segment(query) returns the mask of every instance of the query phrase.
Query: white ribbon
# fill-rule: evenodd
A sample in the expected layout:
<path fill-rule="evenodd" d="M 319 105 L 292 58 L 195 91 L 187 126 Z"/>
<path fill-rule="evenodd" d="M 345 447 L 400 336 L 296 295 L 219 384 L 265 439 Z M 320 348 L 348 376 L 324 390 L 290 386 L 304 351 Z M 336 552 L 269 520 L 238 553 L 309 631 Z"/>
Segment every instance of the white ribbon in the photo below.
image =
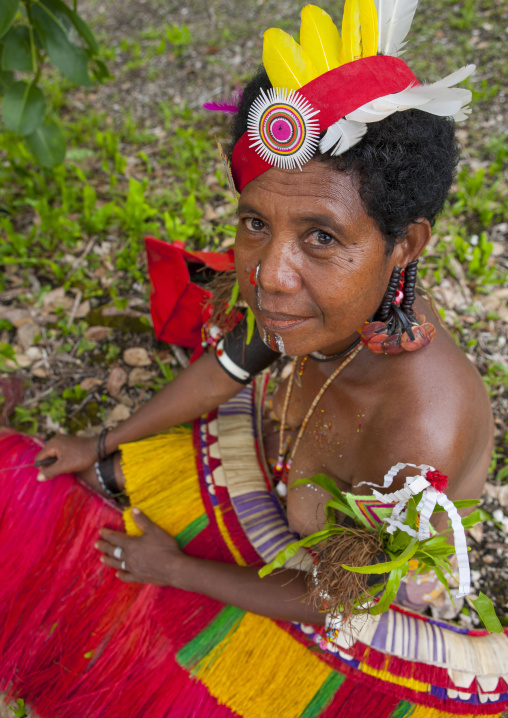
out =
<path fill-rule="evenodd" d="M 466 538 L 464 528 L 460 517 L 456 508 L 444 493 L 438 493 L 437 501 L 447 513 L 451 521 L 452 525 L 459 575 L 459 591 L 456 595 L 457 599 L 468 595 L 471 591 L 471 580 Z"/>
<path fill-rule="evenodd" d="M 446 511 L 452 525 L 459 576 L 459 589 L 456 595 L 458 599 L 469 594 L 471 590 L 470 582 L 471 580 L 466 538 L 461 519 L 454 505 L 443 492 L 438 492 L 423 475 L 430 471 L 435 471 L 434 467 L 425 464 L 419 465 L 408 463 L 398 463 L 391 468 L 384 477 L 382 489 L 390 488 L 395 477 L 403 468 L 410 467 L 420 469 L 422 473 L 418 475 L 406 478 L 403 488 L 388 494 L 384 494 L 374 488 L 373 493 L 376 498 L 388 502 L 397 501 L 396 505 L 392 511 L 391 517 L 384 519 L 388 525 L 387 533 L 393 534 L 397 528 L 422 541 L 430 537 L 430 518 L 437 503 Z M 403 523 L 407 514 L 407 503 L 409 499 L 423 491 L 422 498 L 417 507 L 420 519 L 418 532 Z M 379 487 L 376 483 L 363 481 L 358 484 Z"/>

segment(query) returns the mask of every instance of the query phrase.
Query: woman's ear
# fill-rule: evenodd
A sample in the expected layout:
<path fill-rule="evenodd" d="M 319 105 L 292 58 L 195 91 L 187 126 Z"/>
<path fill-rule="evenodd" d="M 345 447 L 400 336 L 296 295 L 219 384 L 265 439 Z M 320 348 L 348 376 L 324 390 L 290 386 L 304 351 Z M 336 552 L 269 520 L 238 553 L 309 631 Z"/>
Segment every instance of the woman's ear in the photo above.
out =
<path fill-rule="evenodd" d="M 418 259 L 430 240 L 432 232 L 430 224 L 427 218 L 420 217 L 413 220 L 408 226 L 405 235 L 396 245 L 394 250 L 397 254 L 396 263 L 397 266 L 404 267 L 411 262 Z"/>

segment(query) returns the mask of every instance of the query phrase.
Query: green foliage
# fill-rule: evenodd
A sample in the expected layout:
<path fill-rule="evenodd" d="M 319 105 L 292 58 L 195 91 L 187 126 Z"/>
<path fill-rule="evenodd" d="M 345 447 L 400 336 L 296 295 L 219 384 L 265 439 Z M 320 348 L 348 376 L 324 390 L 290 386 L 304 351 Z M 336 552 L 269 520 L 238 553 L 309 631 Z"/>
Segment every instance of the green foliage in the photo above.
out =
<path fill-rule="evenodd" d="M 16 708 L 11 707 L 13 706 L 9 706 L 10 709 L 16 718 L 25 718 L 27 715 L 25 704 L 23 699 L 17 698 L 16 703 L 18 707 Z"/>
<path fill-rule="evenodd" d="M 0 38 L 3 38 L 11 26 L 17 14 L 19 6 L 19 0 L 3 0 L 3 1 L 0 7 Z"/>
<path fill-rule="evenodd" d="M 191 39 L 191 35 L 188 26 L 185 24 L 179 26 L 175 24 L 165 25 L 166 40 L 172 45 L 173 51 L 177 56 L 183 54 Z"/>
<path fill-rule="evenodd" d="M 383 584 L 376 585 L 364 596 L 358 596 L 354 612 L 362 614 L 366 610 L 373 615 L 377 615 L 387 610 L 395 598 L 402 579 L 407 573 L 410 559 L 416 559 L 418 563 L 418 572 L 423 573 L 431 569 L 435 571 L 438 578 L 449 593 L 449 585 L 445 573 L 452 574 L 453 570 L 449 555 L 454 552 L 454 548 L 448 541 L 451 529 L 447 530 L 423 540 L 418 539 L 417 531 L 419 522 L 417 507 L 422 495 L 421 493 L 407 501 L 403 526 L 413 533 L 414 537 L 398 526 L 392 534 L 387 532 L 387 522 L 382 522 L 374 529 L 378 534 L 382 551 L 391 560 L 363 566 L 351 566 L 342 564 L 342 568 L 348 571 L 366 575 L 388 575 Z M 337 524 L 336 511 L 342 512 L 356 523 L 356 516 L 345 496 L 330 477 L 323 474 L 318 474 L 310 478 L 297 479 L 290 488 L 312 483 L 320 487 L 332 495 L 332 499 L 327 502 L 325 507 L 326 521 L 323 529 L 299 541 L 293 542 L 278 554 L 274 560 L 259 571 L 260 578 L 281 567 L 302 547 L 308 547 L 322 543 L 332 536 L 354 532 L 354 528 Z M 480 594 L 482 598 L 474 603 L 480 617 L 489 631 L 500 632 L 502 628 L 489 597 Z M 490 515 L 482 509 L 477 509 L 462 520 L 463 528 L 468 529 L 483 521 L 490 519 Z M 453 502 L 457 509 L 477 504 L 473 499 Z M 364 603 L 371 603 L 367 610 Z"/>
<path fill-rule="evenodd" d="M 95 81 L 102 82 L 108 75 L 107 68 L 98 56 L 99 48 L 92 31 L 76 12 L 76 1 L 72 9 L 62 0 L 2 0 L 0 8 L 0 89 L 2 118 L 6 128 L 23 139 L 28 150 L 41 167 L 51 168 L 64 161 L 66 148 L 66 140 L 58 124 L 53 117 L 39 84 L 41 77 L 49 62 L 55 67 L 72 83 L 87 87 L 92 85 L 91 73 Z M 13 71 L 29 74 L 28 78 L 15 81 Z"/>
<path fill-rule="evenodd" d="M 20 135 L 25 136 L 30 135 L 43 120 L 45 112 L 45 102 L 44 97 L 40 89 L 32 84 L 24 81 L 19 81 L 10 86 L 3 98 L 2 103 L 2 117 L 8 129 Z"/>
<path fill-rule="evenodd" d="M 8 344 L 0 342 L 0 372 L 11 372 L 16 370 L 6 363 L 6 359 L 15 362 L 16 362 L 14 349 Z"/>
<path fill-rule="evenodd" d="M 156 352 L 154 352 L 154 357 L 161 373 L 161 378 L 157 378 L 154 383 L 155 388 L 158 389 L 167 384 L 174 379 L 174 374 L 169 364 L 164 364 Z"/>
<path fill-rule="evenodd" d="M 486 595 L 480 592 L 478 598 L 471 600 L 482 621 L 489 632 L 503 633 L 503 627 L 493 608 L 492 603 Z"/>
<path fill-rule="evenodd" d="M 62 395 L 62 399 L 69 400 L 74 403 L 79 403 L 84 400 L 88 396 L 88 392 L 80 387 L 79 385 L 75 385 L 74 388 L 67 388 L 63 390 Z"/>
<path fill-rule="evenodd" d="M 36 434 L 38 431 L 38 410 L 30 410 L 18 405 L 14 410 L 15 424 L 28 434 Z"/>

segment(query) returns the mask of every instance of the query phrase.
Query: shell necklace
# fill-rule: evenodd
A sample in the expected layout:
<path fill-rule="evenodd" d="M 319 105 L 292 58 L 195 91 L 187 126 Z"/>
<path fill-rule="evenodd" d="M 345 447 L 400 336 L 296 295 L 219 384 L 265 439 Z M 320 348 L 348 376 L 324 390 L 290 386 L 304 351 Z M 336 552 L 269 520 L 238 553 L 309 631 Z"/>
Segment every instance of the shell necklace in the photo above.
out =
<path fill-rule="evenodd" d="M 291 373 L 289 379 L 284 402 L 279 435 L 279 446 L 278 457 L 273 472 L 274 478 L 277 483 L 276 488 L 277 493 L 282 497 L 287 496 L 287 481 L 293 460 L 302 437 L 309 421 L 318 403 L 330 385 L 345 367 L 355 358 L 362 348 L 363 345 L 354 344 L 351 352 L 344 362 L 336 368 L 334 372 L 328 377 L 314 399 L 305 416 L 298 433 L 296 440 L 288 458 L 286 459 L 289 450 L 289 446 L 284 452 L 284 431 L 286 423 L 287 413 L 295 376 L 298 361 L 296 356 L 293 362 Z"/>

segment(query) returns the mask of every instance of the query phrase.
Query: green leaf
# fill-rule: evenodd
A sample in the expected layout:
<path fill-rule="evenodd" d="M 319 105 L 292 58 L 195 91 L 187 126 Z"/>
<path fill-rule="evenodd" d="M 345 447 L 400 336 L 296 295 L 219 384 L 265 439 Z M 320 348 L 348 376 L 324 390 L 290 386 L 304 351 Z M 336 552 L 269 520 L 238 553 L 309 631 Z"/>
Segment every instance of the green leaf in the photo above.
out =
<path fill-rule="evenodd" d="M 0 70 L 0 95 L 5 93 L 14 82 L 14 76 L 13 72 Z"/>
<path fill-rule="evenodd" d="M 478 505 L 480 502 L 480 500 L 474 500 L 461 500 L 453 501 L 454 506 L 459 510 L 460 509 L 472 507 Z M 437 513 L 442 512 L 445 510 L 443 507 L 438 504 L 436 504 L 435 508 L 433 513 Z"/>
<path fill-rule="evenodd" d="M 1 65 L 3 70 L 15 70 L 27 72 L 31 72 L 35 71 L 31 49 L 30 34 L 29 29 L 24 26 L 17 26 L 12 28 L 5 38 L 1 58 Z"/>
<path fill-rule="evenodd" d="M 40 166 L 51 168 L 61 163 L 65 159 L 66 147 L 65 139 L 58 125 L 53 120 L 47 120 L 31 134 L 25 138 L 26 144 Z"/>
<path fill-rule="evenodd" d="M 24 81 L 18 81 L 11 86 L 4 95 L 2 102 L 2 117 L 8 129 L 21 135 L 29 135 L 42 123 L 45 112 L 45 102 L 44 97 L 40 89 L 32 84 Z"/>
<path fill-rule="evenodd" d="M 484 594 L 480 591 L 478 598 L 474 600 L 470 599 L 479 615 L 482 621 L 489 632 L 502 633 L 503 629 L 501 622 L 497 616 L 491 600 Z"/>
<path fill-rule="evenodd" d="M 454 569 L 450 561 L 447 557 L 434 555 L 432 557 L 436 565 L 440 567 L 444 571 L 452 575 Z"/>
<path fill-rule="evenodd" d="M 67 28 L 60 18 L 51 8 L 39 0 L 32 4 L 32 17 L 42 44 L 53 64 L 73 83 L 85 86 L 91 86 L 92 82 L 87 71 L 88 58 L 85 51 L 70 41 Z"/>
<path fill-rule="evenodd" d="M 91 29 L 83 19 L 67 5 L 61 0 L 41 0 L 41 3 L 49 9 L 54 15 L 63 14 L 68 17 L 77 32 L 85 42 L 94 54 L 99 52 L 99 46 Z"/>
<path fill-rule="evenodd" d="M 339 532 L 332 529 L 326 529 L 315 533 L 291 544 L 285 549 L 281 551 L 271 563 L 264 566 L 258 571 L 258 574 L 261 578 L 267 575 L 277 568 L 282 567 L 288 559 L 295 555 L 300 547 L 308 547 L 316 544 Z"/>
<path fill-rule="evenodd" d="M 12 712 L 16 718 L 26 718 L 27 715 L 26 710 L 25 704 L 23 699 L 17 699 L 16 702 L 18 706 L 17 710 L 10 706 L 9 707 Z"/>
<path fill-rule="evenodd" d="M 350 509 L 349 505 L 333 479 L 322 473 L 320 473 L 311 477 L 298 479 L 293 483 L 291 487 L 309 484 L 314 484 L 322 488 L 329 493 L 346 507 Z"/>
<path fill-rule="evenodd" d="M 405 521 L 404 519 L 404 524 L 411 528 L 415 529 L 417 528 L 416 523 L 417 512 L 415 499 L 412 497 L 410 497 L 407 504 L 407 513 Z"/>
<path fill-rule="evenodd" d="M 247 310 L 246 322 L 247 320 L 247 330 L 246 345 L 250 344 L 254 331 L 256 324 L 255 316 L 249 307 Z"/>
<path fill-rule="evenodd" d="M 325 504 L 325 509 L 331 509 L 339 511 L 347 516 L 356 522 L 357 518 L 353 510 L 349 506 L 348 504 L 345 504 L 335 499 L 331 499 Z"/>
<path fill-rule="evenodd" d="M 386 587 L 381 598 L 375 606 L 371 608 L 369 612 L 373 615 L 378 615 L 386 611 L 397 595 L 401 580 L 407 569 L 405 566 L 400 566 L 391 570 L 388 578 Z"/>
<path fill-rule="evenodd" d="M 465 529 L 471 528 L 477 524 L 487 520 L 492 519 L 489 513 L 482 509 L 478 509 L 473 511 L 469 516 L 462 518 L 462 524 Z"/>
<path fill-rule="evenodd" d="M 98 82 L 102 82 L 106 79 L 113 77 L 109 71 L 106 65 L 102 60 L 95 58 L 93 61 L 91 70 L 93 76 Z"/>
<path fill-rule="evenodd" d="M 453 553 L 453 545 L 449 544 L 447 538 L 452 532 L 448 530 L 445 535 L 442 533 L 431 537 L 421 542 L 421 547 L 426 550 L 430 550 L 434 548 L 439 548 L 448 547 L 449 551 Z"/>
<path fill-rule="evenodd" d="M 1 0 L 0 5 L 0 38 L 6 34 L 13 22 L 19 8 L 20 0 Z"/>
<path fill-rule="evenodd" d="M 352 566 L 342 565 L 342 568 L 349 571 L 364 574 L 376 574 L 387 573 L 401 566 L 408 561 L 417 551 L 419 544 L 419 540 L 414 537 L 403 552 L 397 558 L 387 562 L 384 562 L 371 565 L 358 567 Z"/>
<path fill-rule="evenodd" d="M 228 307 L 226 311 L 226 315 L 230 313 L 234 307 L 238 299 L 239 291 L 239 287 L 238 280 L 236 280 L 234 285 L 232 289 L 231 296 L 230 298 Z"/>
<path fill-rule="evenodd" d="M 442 569 L 436 565 L 434 568 L 436 575 L 441 583 L 444 585 L 450 599 L 453 605 L 454 605 L 454 600 L 449 588 L 449 584 Z"/>

